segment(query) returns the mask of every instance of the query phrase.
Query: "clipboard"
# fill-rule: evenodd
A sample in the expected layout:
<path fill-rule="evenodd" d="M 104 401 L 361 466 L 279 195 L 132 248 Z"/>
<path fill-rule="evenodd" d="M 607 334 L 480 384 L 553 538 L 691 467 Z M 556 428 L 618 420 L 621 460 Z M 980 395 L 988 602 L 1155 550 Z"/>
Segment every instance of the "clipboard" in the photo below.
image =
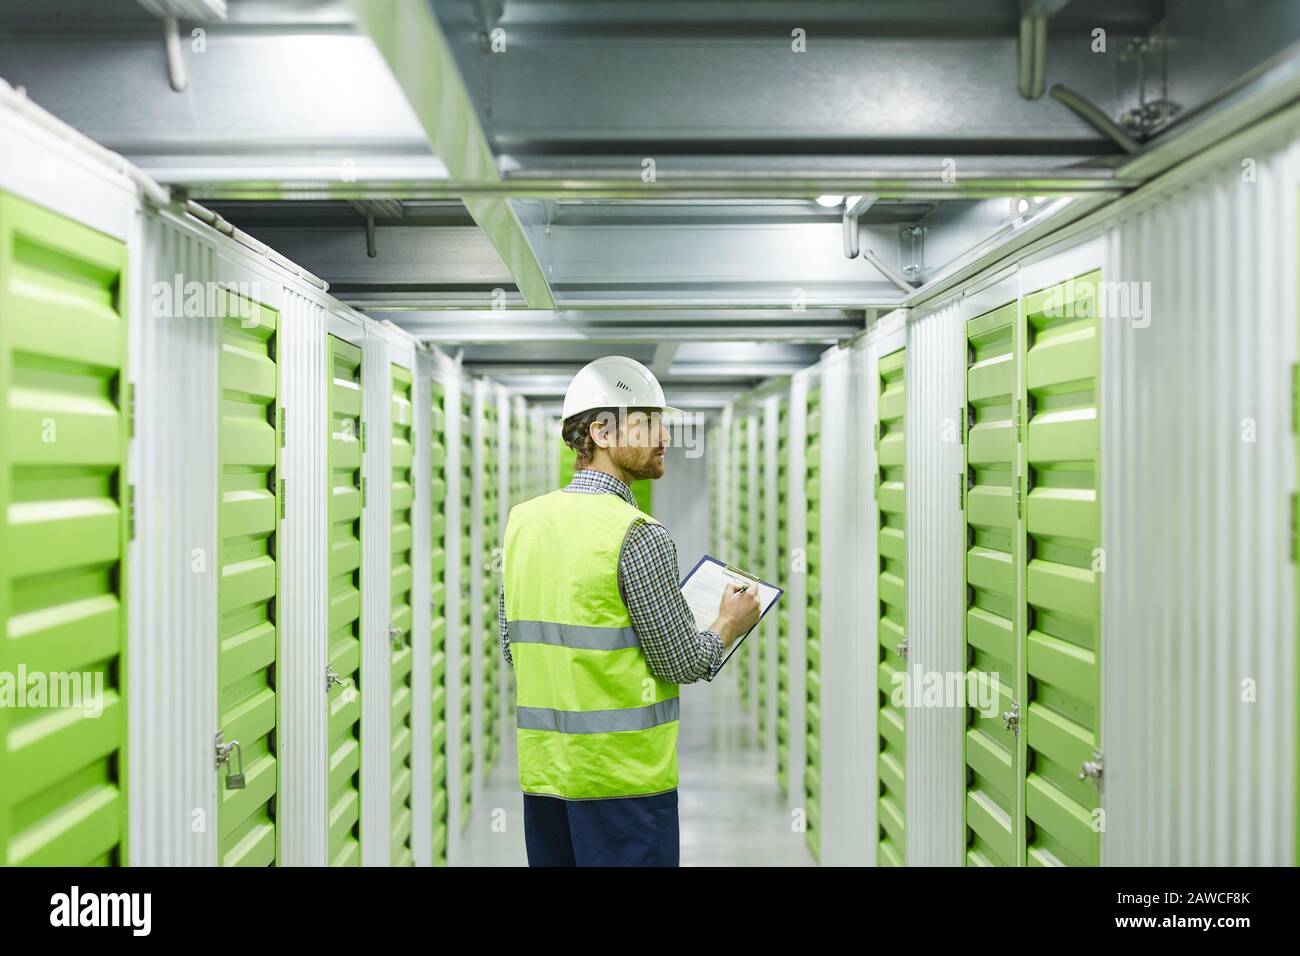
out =
<path fill-rule="evenodd" d="M 752 574 L 706 554 L 682 580 L 680 587 L 683 596 L 694 617 L 697 630 L 708 630 L 716 618 L 725 584 L 734 583 L 757 586 L 760 600 L 760 616 L 754 627 L 756 628 L 783 593 L 783 589 L 763 580 Z M 726 664 L 755 628 L 751 628 L 728 648 L 719 669 Z"/>

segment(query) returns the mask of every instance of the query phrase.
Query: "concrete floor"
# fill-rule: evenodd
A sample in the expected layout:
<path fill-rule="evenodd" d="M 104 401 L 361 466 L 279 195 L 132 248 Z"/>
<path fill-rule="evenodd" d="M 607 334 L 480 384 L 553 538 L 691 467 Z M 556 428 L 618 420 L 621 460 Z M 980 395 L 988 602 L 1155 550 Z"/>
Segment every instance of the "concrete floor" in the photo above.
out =
<path fill-rule="evenodd" d="M 715 683 L 683 686 L 679 762 L 681 857 L 682 866 L 814 866 L 801 833 L 792 832 L 790 811 L 778 789 L 772 754 L 757 747 L 752 719 L 741 714 L 735 674 L 721 676 Z M 513 740 L 507 744 L 476 806 L 454 864 L 466 866 L 526 866 L 522 821 L 522 800 L 518 789 Z"/>

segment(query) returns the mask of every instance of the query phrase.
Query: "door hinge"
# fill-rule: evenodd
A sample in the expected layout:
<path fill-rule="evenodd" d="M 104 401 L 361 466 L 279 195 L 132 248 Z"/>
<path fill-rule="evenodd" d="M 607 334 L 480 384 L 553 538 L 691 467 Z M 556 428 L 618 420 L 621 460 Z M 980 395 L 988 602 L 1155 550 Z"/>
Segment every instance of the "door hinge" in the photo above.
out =
<path fill-rule="evenodd" d="M 965 494 L 967 490 L 967 476 L 963 473 L 959 473 L 959 511 L 964 511 L 964 504 Z"/>
<path fill-rule="evenodd" d="M 278 411 L 279 413 L 279 427 L 280 439 L 279 444 L 281 448 L 286 447 L 286 437 L 287 427 L 286 412 L 284 406 L 280 406 Z"/>
<path fill-rule="evenodd" d="M 964 446 L 968 424 L 968 406 L 963 404 L 959 412 L 958 420 L 959 436 L 959 444 Z"/>
<path fill-rule="evenodd" d="M 360 421 L 360 440 L 361 452 L 364 453 L 366 446 L 366 425 L 364 421 Z"/>
<path fill-rule="evenodd" d="M 896 645 L 896 652 L 902 659 L 906 661 L 908 657 L 909 645 L 906 636 L 901 642 Z"/>
<path fill-rule="evenodd" d="M 287 490 L 286 479 L 280 477 L 279 484 L 280 506 L 279 511 L 281 520 L 286 517 L 287 505 L 286 506 L 287 496 Z"/>
<path fill-rule="evenodd" d="M 134 484 L 127 484 L 127 510 L 128 532 L 128 540 L 134 540 L 136 536 L 136 488 Z"/>
<path fill-rule="evenodd" d="M 1016 435 L 1016 440 L 1019 441 L 1019 435 L 1021 426 L 1022 416 L 1021 401 L 1017 398 L 1014 403 L 1014 428 Z"/>
<path fill-rule="evenodd" d="M 136 388 L 134 383 L 128 383 L 127 388 L 128 437 L 133 438 L 136 432 Z"/>
<path fill-rule="evenodd" d="M 1078 777 L 1079 781 L 1091 780 L 1097 791 L 1101 792 L 1103 785 L 1103 756 L 1099 750 L 1092 750 L 1092 760 L 1083 762 Z"/>
<path fill-rule="evenodd" d="M 360 483 L 361 503 L 363 510 L 366 505 L 366 480 L 364 476 L 361 476 Z"/>
<path fill-rule="evenodd" d="M 1019 703 L 1013 701 L 1012 708 L 1010 711 L 1002 713 L 1001 717 L 1004 723 L 1004 729 L 1009 730 L 1014 736 L 1019 737 Z"/>

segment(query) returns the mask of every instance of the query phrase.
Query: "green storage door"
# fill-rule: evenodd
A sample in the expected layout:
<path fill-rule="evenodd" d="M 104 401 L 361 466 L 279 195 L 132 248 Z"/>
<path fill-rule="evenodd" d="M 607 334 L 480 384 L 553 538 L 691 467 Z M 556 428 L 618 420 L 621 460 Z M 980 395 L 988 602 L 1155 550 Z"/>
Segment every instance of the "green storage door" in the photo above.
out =
<path fill-rule="evenodd" d="M 789 664 L 789 617 L 788 600 L 777 603 L 777 721 L 775 732 L 777 775 L 782 793 L 788 793 L 790 689 Z M 777 494 L 777 555 L 778 567 L 774 570 L 778 580 L 783 579 L 785 570 L 790 566 L 788 552 L 788 493 L 789 423 L 788 398 L 782 398 L 778 405 Z"/>
<path fill-rule="evenodd" d="M 820 388 L 812 388 L 807 397 L 806 493 L 806 552 L 807 580 L 806 591 L 806 754 L 804 781 L 806 808 L 806 841 L 814 857 L 820 858 L 820 705 L 821 701 L 820 658 L 821 653 L 820 600 L 820 519 L 821 497 Z"/>
<path fill-rule="evenodd" d="M 448 630 L 446 615 L 447 590 L 445 577 L 447 573 L 445 542 L 446 525 L 445 510 L 448 483 L 443 385 L 435 380 L 431 385 L 430 429 L 431 505 L 431 677 L 432 857 L 434 866 L 445 866 L 447 862 L 449 808 L 447 784 L 448 780 L 447 665 L 446 645 Z"/>
<path fill-rule="evenodd" d="M 733 446 L 735 450 L 732 461 L 736 472 L 737 497 L 732 507 L 735 518 L 735 532 L 733 542 L 733 557 L 727 559 L 737 566 L 749 570 L 753 563 L 748 549 L 750 512 L 749 505 L 749 461 L 748 418 L 742 418 L 733 425 Z M 740 698 L 743 710 L 749 709 L 751 684 L 750 669 L 754 643 L 746 640 L 736 652 Z"/>
<path fill-rule="evenodd" d="M 273 865 L 279 856 L 275 814 L 278 777 L 276 746 L 278 703 L 275 688 L 275 669 L 278 655 L 276 538 L 279 512 L 277 417 L 278 377 L 275 355 L 277 313 L 261 305 L 227 294 L 222 329 L 220 455 L 220 509 L 217 523 L 221 549 L 219 593 L 219 728 L 225 742 L 239 741 L 239 749 L 219 772 L 220 859 L 225 866 Z M 234 790 L 228 785 L 227 774 L 241 762 L 247 785 Z"/>
<path fill-rule="evenodd" d="M 766 432 L 761 414 L 752 419 L 752 424 L 757 430 L 757 476 L 756 481 L 757 507 L 755 517 L 757 524 L 756 552 L 752 557 L 751 566 L 747 569 L 765 579 L 770 570 L 766 568 L 767 517 L 769 506 L 766 490 L 766 459 L 765 450 Z M 765 748 L 767 743 L 767 642 L 760 627 L 756 635 L 758 644 L 755 653 L 757 673 L 757 696 L 756 707 L 758 743 L 761 748 Z"/>
<path fill-rule="evenodd" d="M 473 729 L 472 655 L 474 650 L 470 583 L 475 572 L 472 546 L 473 451 L 472 422 L 468 413 L 469 397 L 461 394 L 456 402 L 461 419 L 461 573 L 460 577 L 462 592 L 459 629 L 461 669 L 460 714 L 461 739 L 460 744 L 460 766 L 454 770 L 461 775 L 459 819 L 462 827 L 468 822 L 472 807 L 473 761 L 472 733 Z"/>
<path fill-rule="evenodd" d="M 328 338 L 330 378 L 329 509 L 330 546 L 329 565 L 329 626 L 328 663 L 329 737 L 328 799 L 329 812 L 328 857 L 332 866 L 360 866 L 360 800 L 361 630 L 361 520 L 363 507 L 361 349 L 332 335 Z"/>
<path fill-rule="evenodd" d="M 413 866 L 411 797 L 413 777 L 412 762 L 412 651 L 410 637 L 412 618 L 413 493 L 412 378 L 410 370 L 395 364 L 391 366 L 391 509 L 391 611 L 389 631 L 391 646 L 391 752 L 390 756 L 391 846 L 390 860 L 394 866 Z"/>
<path fill-rule="evenodd" d="M 892 702 L 897 675 L 906 674 L 906 639 L 905 456 L 905 348 L 879 359 L 876 387 L 877 419 L 875 430 L 878 570 L 877 577 L 877 659 L 878 705 L 877 771 L 879 794 L 877 813 L 878 836 L 877 865 L 903 866 L 906 861 L 904 826 L 905 820 L 905 711 Z"/>
<path fill-rule="evenodd" d="M 1098 474 L 1099 443 L 1098 414 L 1099 325 L 1097 315 L 1099 271 L 1025 298 L 1027 415 L 1024 434 L 1025 484 L 1027 643 L 1028 694 L 1025 721 L 1027 755 L 1025 781 L 1027 864 L 1032 865 L 1098 865 L 1101 833 L 1094 825 L 1093 811 L 1099 807 L 1100 605 L 1096 563 L 1099 545 Z"/>
<path fill-rule="evenodd" d="M 483 575 L 481 620 L 483 630 L 480 646 L 483 657 L 482 716 L 483 765 L 480 772 L 486 781 L 498 755 L 499 741 L 498 715 L 499 711 L 498 685 L 501 666 L 499 647 L 499 606 L 497 576 L 495 572 L 494 551 L 499 546 L 498 521 L 500 479 L 498 445 L 498 419 L 495 399 L 488 397 L 483 403 L 482 552 L 479 574 Z"/>
<path fill-rule="evenodd" d="M 965 623 L 966 658 L 975 678 L 997 686 L 996 714 L 983 713 L 977 706 L 968 706 L 964 747 L 967 778 L 965 805 L 967 853 L 968 865 L 1013 865 L 1016 861 L 1017 739 L 1013 715 L 1018 643 L 1016 582 L 1020 548 L 1017 539 L 1017 506 L 1013 491 L 1016 462 L 1015 412 L 1019 399 L 1016 364 L 1018 302 L 1013 302 L 968 322 L 967 414 L 965 500 L 967 605 Z"/>
<path fill-rule="evenodd" d="M 122 243 L 6 194 L 0 194 L 0 455 L 0 501 L 5 517 L 0 527 L 0 623 L 0 671 L 15 683 L 0 687 L 0 861 L 7 865 L 73 866 L 125 864 L 127 839 L 125 666 L 126 624 L 124 580 L 127 418 L 124 409 L 126 338 L 125 301 L 126 248 Z M 44 707 L 31 695 L 18 707 L 18 669 L 29 675 L 78 675 L 76 689 L 90 691 L 77 707 Z M 102 680 L 102 714 L 94 691 Z"/>

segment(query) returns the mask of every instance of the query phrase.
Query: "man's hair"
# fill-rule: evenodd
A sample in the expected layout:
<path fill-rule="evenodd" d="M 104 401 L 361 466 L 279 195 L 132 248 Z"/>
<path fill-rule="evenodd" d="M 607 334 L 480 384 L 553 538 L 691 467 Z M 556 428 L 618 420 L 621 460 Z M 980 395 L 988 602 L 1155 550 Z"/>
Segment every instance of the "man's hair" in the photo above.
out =
<path fill-rule="evenodd" d="M 591 436 L 591 425 L 596 422 L 603 421 L 617 427 L 620 421 L 620 416 L 640 411 L 649 414 L 660 412 L 657 408 L 632 408 L 601 407 L 574 414 L 562 422 L 562 436 L 566 445 L 576 452 L 575 470 L 581 470 L 592 463 L 597 446 Z"/>
<path fill-rule="evenodd" d="M 617 409 L 611 407 L 591 409 L 571 416 L 562 422 L 562 434 L 565 444 L 576 452 L 575 470 L 580 470 L 590 465 L 593 460 L 596 446 L 590 432 L 590 426 L 600 420 L 616 420 Z"/>

